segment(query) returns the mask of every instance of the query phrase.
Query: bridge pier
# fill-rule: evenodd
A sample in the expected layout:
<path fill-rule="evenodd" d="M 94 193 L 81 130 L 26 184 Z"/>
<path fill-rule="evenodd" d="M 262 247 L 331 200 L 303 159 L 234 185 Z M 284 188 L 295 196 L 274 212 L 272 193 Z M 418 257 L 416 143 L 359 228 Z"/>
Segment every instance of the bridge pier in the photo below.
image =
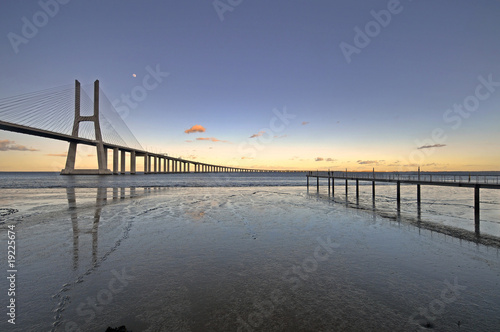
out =
<path fill-rule="evenodd" d="M 131 151 L 130 156 L 130 174 L 135 175 L 136 173 L 136 153 L 135 151 Z"/>
<path fill-rule="evenodd" d="M 74 142 L 70 142 L 66 163 L 66 167 L 61 171 L 60 175 L 84 175 L 91 174 L 108 175 L 113 173 L 107 168 L 107 160 L 106 156 L 100 128 L 99 115 L 99 82 L 97 79 L 94 83 L 94 112 L 92 116 L 81 116 L 80 111 L 80 83 L 75 79 L 75 115 L 73 125 L 72 136 L 78 139 L 79 125 L 80 122 L 88 121 L 94 123 L 95 136 L 97 153 L 98 169 L 75 169 L 76 152 L 78 143 Z"/>
<path fill-rule="evenodd" d="M 118 148 L 114 148 L 113 151 L 113 174 L 118 174 L 118 158 L 119 152 Z"/>
<path fill-rule="evenodd" d="M 121 153 L 121 174 L 125 174 L 126 170 L 126 159 L 125 161 L 126 154 L 125 156 L 126 151 L 122 150 Z"/>
<path fill-rule="evenodd" d="M 148 174 L 148 164 L 149 156 L 150 155 L 146 154 L 144 156 L 144 174 Z"/>

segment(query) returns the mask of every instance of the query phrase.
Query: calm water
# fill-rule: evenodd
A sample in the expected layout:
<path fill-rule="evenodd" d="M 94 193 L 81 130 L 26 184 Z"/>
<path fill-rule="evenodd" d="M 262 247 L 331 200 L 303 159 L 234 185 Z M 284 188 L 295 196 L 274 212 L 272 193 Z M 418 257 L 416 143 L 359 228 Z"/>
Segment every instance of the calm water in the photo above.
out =
<path fill-rule="evenodd" d="M 414 202 L 415 187 L 402 186 L 403 207 L 399 217 L 395 212 L 395 185 L 377 185 L 377 199 L 373 208 L 370 186 L 362 186 L 360 203 L 344 195 L 344 188 L 339 182 L 333 202 L 323 185 L 318 196 L 314 187 L 307 193 L 304 174 L 157 175 L 65 177 L 50 173 L 2 173 L 0 177 L 0 216 L 1 242 L 6 251 L 7 226 L 16 225 L 17 294 L 18 314 L 15 325 L 8 324 L 5 318 L 0 322 L 0 331 L 105 331 L 107 327 L 124 325 L 134 331 L 496 331 L 500 325 L 500 255 L 495 240 L 499 233 L 499 194 L 494 190 L 481 190 L 482 218 L 480 235 L 474 231 L 472 190 L 460 188 L 422 187 L 422 211 L 419 219 Z M 7 278 L 2 278 L 0 288 L 8 290 Z M 7 303 L 6 291 L 2 291 L 2 303 Z M 2 266 L 8 265 L 3 254 Z"/>

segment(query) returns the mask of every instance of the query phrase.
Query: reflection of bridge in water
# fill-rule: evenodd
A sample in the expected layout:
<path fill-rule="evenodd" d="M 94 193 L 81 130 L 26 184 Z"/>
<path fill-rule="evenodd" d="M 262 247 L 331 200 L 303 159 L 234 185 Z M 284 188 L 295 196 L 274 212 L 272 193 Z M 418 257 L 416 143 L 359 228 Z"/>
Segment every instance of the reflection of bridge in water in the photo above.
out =
<path fill-rule="evenodd" d="M 107 188 L 103 187 L 96 188 L 95 204 L 90 207 L 94 209 L 90 230 L 87 223 L 82 226 L 80 218 L 84 213 L 81 213 L 80 209 L 84 208 L 83 205 L 79 207 L 77 201 L 78 195 L 74 187 L 66 187 L 66 193 L 72 226 L 73 236 L 73 268 L 77 270 L 79 263 L 80 239 L 83 234 L 90 233 L 92 240 L 92 266 L 98 262 L 98 248 L 99 238 L 98 233 L 101 217 L 102 209 L 109 203 L 108 196 L 108 190 L 112 188 L 111 195 L 111 202 L 116 202 L 120 200 L 136 198 L 145 194 L 151 193 L 151 191 L 156 192 L 160 188 L 154 188 L 146 187 L 138 189 L 134 187 Z M 85 204 L 85 209 L 87 212 L 88 204 Z"/>
<path fill-rule="evenodd" d="M 0 129 L 25 134 L 66 141 L 70 143 L 67 156 L 66 165 L 60 174 L 126 174 L 126 156 L 129 155 L 129 174 L 136 174 L 136 164 L 138 156 L 144 159 L 144 174 L 158 173 L 211 172 L 286 172 L 284 171 L 251 169 L 233 167 L 203 163 L 146 151 L 135 138 L 105 95 L 99 87 L 99 81 L 94 82 L 94 101 L 82 90 L 79 82 L 75 80 L 75 87 L 60 87 L 3 99 L 0 100 Z M 75 169 L 75 164 L 78 144 L 95 146 L 97 150 L 98 169 Z M 108 148 L 113 151 L 112 171 L 108 169 Z"/>

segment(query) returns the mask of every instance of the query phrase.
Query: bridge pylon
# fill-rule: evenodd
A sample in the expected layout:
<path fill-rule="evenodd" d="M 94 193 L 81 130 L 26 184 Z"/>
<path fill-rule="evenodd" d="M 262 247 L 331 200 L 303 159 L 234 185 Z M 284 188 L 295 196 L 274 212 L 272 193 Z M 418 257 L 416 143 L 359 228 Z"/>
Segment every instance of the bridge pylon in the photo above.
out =
<path fill-rule="evenodd" d="M 78 80 L 75 80 L 75 113 L 72 136 L 76 138 L 78 137 L 79 129 L 79 122 L 89 121 L 94 123 L 96 145 L 97 153 L 98 169 L 75 169 L 76 151 L 78 142 L 70 142 L 65 168 L 61 172 L 62 175 L 110 175 L 113 173 L 107 167 L 107 158 L 102 137 L 99 119 L 99 82 L 97 79 L 94 83 L 94 112 L 92 116 L 82 116 L 80 113 L 80 84 Z"/>

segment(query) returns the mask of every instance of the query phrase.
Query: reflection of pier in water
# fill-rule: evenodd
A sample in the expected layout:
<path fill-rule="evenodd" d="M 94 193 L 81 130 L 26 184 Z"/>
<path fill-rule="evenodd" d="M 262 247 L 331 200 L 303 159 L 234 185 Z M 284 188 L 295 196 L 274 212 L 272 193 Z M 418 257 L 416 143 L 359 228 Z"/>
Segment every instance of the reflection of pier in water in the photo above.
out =
<path fill-rule="evenodd" d="M 142 195 L 135 187 L 126 188 L 124 187 L 117 188 L 119 187 L 108 188 L 104 187 L 96 189 L 95 209 L 92 220 L 92 226 L 90 230 L 90 233 L 92 237 L 92 265 L 96 264 L 98 257 L 98 232 L 102 209 L 105 205 L 109 203 L 108 198 L 108 189 L 111 189 L 112 201 L 115 201 L 137 197 L 146 194 L 151 193 L 151 187 L 144 187 Z M 71 216 L 73 235 L 73 269 L 78 269 L 80 239 L 81 235 L 87 232 L 81 230 L 79 223 L 76 188 L 66 188 L 67 199 Z M 154 192 L 158 190 L 157 188 L 153 188 Z"/>
<path fill-rule="evenodd" d="M 418 228 L 420 234 L 420 230 L 423 229 L 430 231 L 431 233 L 436 232 L 450 237 L 468 241 L 478 244 L 500 248 L 500 237 L 488 234 L 481 233 L 480 230 L 479 223 L 475 223 L 474 231 L 438 223 L 427 220 L 422 220 L 420 210 L 416 217 L 405 216 L 405 220 L 408 224 Z M 354 202 L 345 199 L 345 206 L 367 211 L 373 213 L 374 220 L 377 215 L 396 221 L 400 224 L 401 220 L 401 215 L 399 210 L 395 215 L 390 213 L 376 210 L 374 202 L 372 206 L 359 204 L 359 198 Z M 312 193 L 308 189 L 307 193 L 309 198 L 314 198 L 325 199 L 333 204 L 340 201 L 333 199 L 330 193 L 320 193 L 319 190 Z"/>

